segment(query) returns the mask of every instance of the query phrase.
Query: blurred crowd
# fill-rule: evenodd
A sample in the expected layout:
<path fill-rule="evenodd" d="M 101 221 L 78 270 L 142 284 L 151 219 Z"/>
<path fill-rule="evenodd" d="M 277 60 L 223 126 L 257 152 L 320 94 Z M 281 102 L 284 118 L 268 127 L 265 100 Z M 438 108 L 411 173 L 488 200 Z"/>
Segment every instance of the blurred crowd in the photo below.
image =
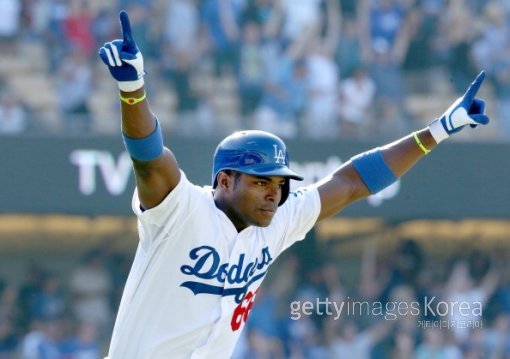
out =
<path fill-rule="evenodd" d="M 110 251 L 106 245 L 92 250 L 81 257 L 68 274 L 61 271 L 50 271 L 41 263 L 29 263 L 26 268 L 26 278 L 20 283 L 12 283 L 5 279 L 0 280 L 0 359 L 102 359 L 105 355 L 113 326 L 114 318 L 131 263 L 131 258 Z"/>
<path fill-rule="evenodd" d="M 389 248 L 367 241 L 361 255 L 350 259 L 350 264 L 322 253 L 325 249 L 299 253 L 292 248 L 279 259 L 258 293 L 246 327 L 232 359 L 331 359 L 344 358 L 441 359 L 480 358 L 499 359 L 510 358 L 510 254 L 507 249 L 491 250 L 469 249 L 464 252 L 460 249 L 441 257 L 433 255 L 414 240 L 404 239 Z M 38 263 L 27 266 L 26 279 L 19 283 L 11 283 L 6 277 L 0 283 L 0 359 L 101 359 L 106 352 L 115 315 L 131 261 L 129 256 L 113 252 L 104 246 L 88 253 L 67 273 L 51 273 Z"/>
<path fill-rule="evenodd" d="M 256 299 L 243 340 L 237 348 L 235 358 L 266 359 L 329 359 L 346 358 L 367 359 L 371 358 L 412 359 L 497 359 L 510 358 L 510 297 L 508 255 L 505 251 L 486 252 L 479 250 L 448 255 L 440 259 L 425 252 L 417 242 L 404 238 L 394 250 L 382 255 L 377 252 L 377 246 L 372 243 L 367 244 L 352 279 L 337 259 L 315 261 L 310 267 L 310 260 L 291 255 L 284 258 L 270 281 L 265 282 Z"/>
<path fill-rule="evenodd" d="M 97 50 L 104 43 L 120 36 L 118 17 L 119 8 L 129 10 L 135 38 L 146 62 L 148 91 L 155 109 L 166 130 L 189 136 L 209 136 L 249 127 L 268 130 L 287 138 L 299 136 L 323 139 L 347 136 L 356 138 L 371 137 L 394 138 L 428 122 L 441 114 L 482 68 L 489 75 L 482 94 L 490 103 L 490 114 L 494 121 L 493 129 L 486 137 L 490 140 L 510 140 L 510 2 L 503 0 L 129 0 L 104 1 L 94 0 L 2 0 L 0 16 L 0 47 L 4 58 L 0 63 L 0 133 L 17 134 L 25 132 L 96 133 L 118 131 L 118 102 L 113 81 L 97 55 Z"/>

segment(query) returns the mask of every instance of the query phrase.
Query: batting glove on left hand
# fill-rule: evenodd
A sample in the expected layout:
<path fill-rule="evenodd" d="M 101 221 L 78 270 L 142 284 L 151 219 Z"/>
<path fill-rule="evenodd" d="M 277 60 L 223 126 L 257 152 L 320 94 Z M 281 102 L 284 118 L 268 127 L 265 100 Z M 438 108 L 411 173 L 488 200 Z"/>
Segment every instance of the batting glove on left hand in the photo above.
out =
<path fill-rule="evenodd" d="M 123 40 L 118 39 L 111 42 L 107 43 L 99 50 L 99 54 L 102 60 L 108 67 L 111 74 L 117 81 L 120 90 L 126 92 L 131 92 L 141 88 L 144 84 L 143 77 L 145 74 L 142 54 L 138 48 L 132 36 L 131 26 L 128 15 L 125 11 L 120 11 L 120 20 Z"/>
<path fill-rule="evenodd" d="M 468 125 L 474 128 L 480 125 L 485 125 L 489 123 L 489 117 L 484 113 L 485 109 L 485 100 L 475 98 L 476 94 L 480 87 L 485 77 L 483 70 L 474 81 L 463 96 L 456 100 L 444 114 L 429 125 L 429 130 L 437 143 L 439 143 L 454 133 L 458 132 Z"/>

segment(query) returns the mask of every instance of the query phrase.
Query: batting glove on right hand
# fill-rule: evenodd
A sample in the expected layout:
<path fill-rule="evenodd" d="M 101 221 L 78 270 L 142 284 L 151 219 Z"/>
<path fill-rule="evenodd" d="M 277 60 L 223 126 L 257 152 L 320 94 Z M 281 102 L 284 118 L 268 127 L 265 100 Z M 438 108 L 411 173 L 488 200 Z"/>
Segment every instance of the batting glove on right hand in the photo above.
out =
<path fill-rule="evenodd" d="M 429 125 L 429 130 L 437 143 L 439 143 L 454 133 L 458 132 L 468 125 L 474 128 L 480 125 L 485 125 L 489 123 L 489 117 L 484 113 L 485 109 L 485 103 L 483 100 L 474 98 L 481 85 L 485 77 L 483 70 L 474 81 L 463 96 L 456 100 L 444 114 Z"/>
<path fill-rule="evenodd" d="M 117 82 L 120 90 L 126 92 L 131 92 L 141 88 L 144 84 L 143 76 L 145 75 L 142 53 L 139 50 L 132 36 L 131 26 L 127 12 L 123 10 L 119 13 L 123 40 L 118 39 L 111 42 L 107 43 L 99 50 L 99 54 L 103 62 L 107 65 L 110 72 Z"/>

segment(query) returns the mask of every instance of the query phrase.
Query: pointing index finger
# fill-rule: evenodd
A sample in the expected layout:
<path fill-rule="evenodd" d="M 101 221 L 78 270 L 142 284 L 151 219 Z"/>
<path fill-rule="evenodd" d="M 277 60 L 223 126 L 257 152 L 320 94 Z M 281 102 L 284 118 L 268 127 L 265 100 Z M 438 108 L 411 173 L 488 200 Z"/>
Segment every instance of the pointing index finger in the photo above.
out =
<path fill-rule="evenodd" d="M 481 71 L 465 93 L 464 98 L 469 104 L 471 104 L 479 89 L 485 77 L 485 72 Z"/>
<path fill-rule="evenodd" d="M 129 52 L 133 52 L 136 48 L 136 46 L 134 40 L 132 36 L 132 32 L 130 23 L 128 15 L 126 11 L 122 10 L 120 13 L 120 20 L 124 46 L 123 47 Z"/>

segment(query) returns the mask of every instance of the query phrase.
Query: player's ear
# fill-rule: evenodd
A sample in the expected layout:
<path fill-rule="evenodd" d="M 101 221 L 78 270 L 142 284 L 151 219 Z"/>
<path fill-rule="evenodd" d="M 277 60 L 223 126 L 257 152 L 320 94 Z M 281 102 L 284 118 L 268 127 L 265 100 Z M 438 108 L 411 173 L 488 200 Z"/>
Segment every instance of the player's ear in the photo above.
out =
<path fill-rule="evenodd" d="M 224 189 L 228 189 L 232 186 L 231 185 L 232 176 L 223 171 L 221 171 L 218 173 L 217 180 L 217 187 L 220 188 Z"/>

